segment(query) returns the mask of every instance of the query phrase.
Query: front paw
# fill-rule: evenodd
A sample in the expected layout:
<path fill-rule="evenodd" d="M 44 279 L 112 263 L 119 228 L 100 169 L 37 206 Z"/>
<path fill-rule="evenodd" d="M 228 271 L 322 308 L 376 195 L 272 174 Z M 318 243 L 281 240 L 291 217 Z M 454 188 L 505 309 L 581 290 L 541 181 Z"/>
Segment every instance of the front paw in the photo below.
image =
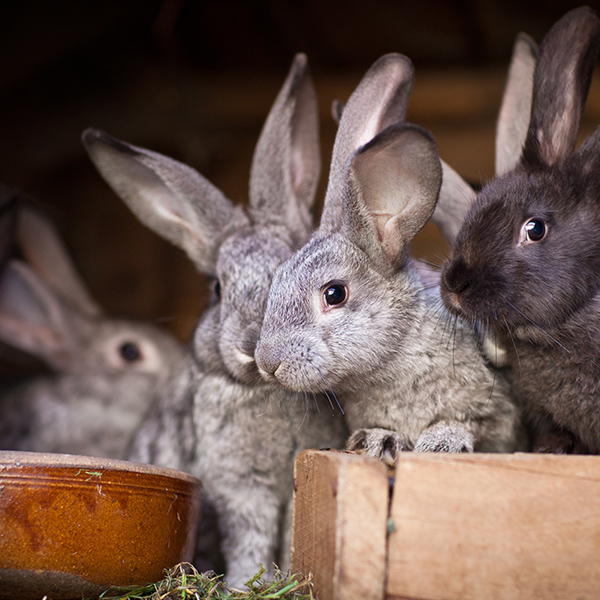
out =
<path fill-rule="evenodd" d="M 400 452 L 411 450 L 409 443 L 405 438 L 396 432 L 389 430 L 377 428 L 371 429 L 358 429 L 351 435 L 346 444 L 346 449 L 352 451 L 374 457 L 380 459 L 392 468 L 395 464 L 397 456 Z"/>
<path fill-rule="evenodd" d="M 443 422 L 439 422 L 429 427 L 422 432 L 414 448 L 414 452 L 425 452 L 470 453 L 474 451 L 474 437 L 465 427 L 460 424 L 452 424 Z"/>

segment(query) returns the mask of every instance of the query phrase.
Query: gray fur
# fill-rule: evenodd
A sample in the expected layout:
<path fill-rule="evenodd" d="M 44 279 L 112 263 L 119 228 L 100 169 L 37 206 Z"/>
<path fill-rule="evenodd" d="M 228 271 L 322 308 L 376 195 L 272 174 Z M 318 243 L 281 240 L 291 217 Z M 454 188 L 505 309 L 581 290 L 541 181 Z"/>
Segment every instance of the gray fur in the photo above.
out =
<path fill-rule="evenodd" d="M 529 126 L 533 89 L 533 77 L 537 56 L 537 46 L 532 38 L 524 33 L 520 33 L 516 38 L 504 92 L 497 122 L 495 146 L 495 172 L 497 176 L 504 174 L 514 167 L 522 151 Z"/>
<path fill-rule="evenodd" d="M 449 309 L 489 330 L 506 350 L 515 381 L 515 388 L 522 397 L 533 425 L 543 433 L 547 429 L 558 430 L 560 435 L 536 443 L 534 448 L 560 452 L 567 450 L 600 452 L 599 362 L 600 338 L 598 333 L 600 286 L 600 245 L 598 199 L 600 192 L 600 128 L 590 135 L 576 152 L 575 147 L 585 101 L 600 45 L 600 18 L 586 6 L 566 13 L 552 28 L 541 43 L 533 80 L 531 118 L 525 141 L 510 170 L 483 187 L 462 225 L 442 274 L 442 296 Z M 532 219 L 544 221 L 544 236 L 532 240 L 524 228 Z"/>
<path fill-rule="evenodd" d="M 0 406 L 0 448 L 5 449 L 79 454 L 115 458 L 125 458 L 130 437 L 140 424 L 184 355 L 183 348 L 172 336 L 149 324 L 106 317 L 92 300 L 51 223 L 39 213 L 23 206 L 20 211 L 17 237 L 23 253 L 32 262 L 10 261 L 0 281 L 0 337 L 2 341 L 41 358 L 54 370 L 53 374 L 39 376 L 3 390 Z M 129 351 L 137 350 L 140 356 L 124 353 L 123 344 L 130 344 Z"/>
<path fill-rule="evenodd" d="M 250 176 L 250 205 L 248 213 L 235 206 L 199 174 L 165 157 L 112 139 L 92 129 L 83 134 L 86 147 L 101 174 L 144 223 L 186 250 L 201 271 L 219 280 L 220 298 L 214 292 L 211 304 L 201 318 L 194 335 L 191 362 L 175 383 L 173 392 L 163 397 L 157 410 L 139 430 L 130 458 L 183 469 L 202 479 L 207 500 L 216 509 L 226 564 L 226 579 L 231 586 L 239 586 L 254 575 L 260 562 L 272 573 L 273 560 L 285 569 L 289 561 L 293 462 L 298 452 L 307 448 L 342 447 L 346 425 L 337 407 L 331 408 L 322 396 L 293 393 L 259 379 L 253 354 L 260 331 L 270 285 L 278 267 L 310 236 L 310 214 L 320 171 L 317 106 L 305 55 L 298 55 L 267 119 L 257 145 Z"/>
<path fill-rule="evenodd" d="M 407 256 L 409 243 L 431 216 L 435 208 L 441 183 L 442 168 L 432 136 L 417 126 L 402 124 L 368 130 L 376 136 L 366 144 L 352 149 L 359 138 L 336 140 L 324 213 L 325 228 L 320 227 L 308 243 L 279 269 L 272 285 L 255 358 L 263 377 L 294 391 L 339 394 L 353 435 L 348 446 L 386 459 L 400 448 L 421 451 L 512 451 L 518 446 L 519 412 L 508 396 L 506 383 L 489 369 L 480 356 L 472 329 L 458 322 L 451 332 L 441 309 L 436 287 L 428 289 L 433 277 L 422 278 L 422 270 Z M 346 136 L 345 120 L 352 121 L 352 130 L 361 130 L 361 122 L 378 123 L 378 114 L 388 112 L 387 101 L 394 93 L 383 94 L 372 82 L 380 76 L 380 84 L 404 89 L 405 81 L 392 79 L 377 61 L 342 111 L 338 137 Z M 328 306 L 323 292 L 336 283 L 346 288 L 347 300 L 339 305 Z M 348 154 L 342 173 L 334 171 L 343 162 L 337 153 Z"/>

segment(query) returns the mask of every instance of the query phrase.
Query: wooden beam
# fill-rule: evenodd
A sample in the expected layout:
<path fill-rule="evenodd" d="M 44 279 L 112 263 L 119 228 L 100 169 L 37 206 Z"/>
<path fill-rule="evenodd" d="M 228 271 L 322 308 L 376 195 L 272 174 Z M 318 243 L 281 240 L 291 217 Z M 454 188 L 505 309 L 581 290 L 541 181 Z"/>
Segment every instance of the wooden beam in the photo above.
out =
<path fill-rule="evenodd" d="M 389 481 L 387 468 L 380 461 L 343 452 L 311 451 L 301 453 L 295 462 L 295 488 L 292 545 L 292 571 L 312 575 L 318 600 L 382 600 L 385 589 L 387 518 L 389 503 Z"/>
<path fill-rule="evenodd" d="M 387 598 L 452 599 L 529 599 L 598 598 L 600 593 L 600 465 L 598 457 L 521 454 L 434 455 L 406 453 L 402 455 L 397 466 L 391 513 L 395 529 L 389 540 Z"/>

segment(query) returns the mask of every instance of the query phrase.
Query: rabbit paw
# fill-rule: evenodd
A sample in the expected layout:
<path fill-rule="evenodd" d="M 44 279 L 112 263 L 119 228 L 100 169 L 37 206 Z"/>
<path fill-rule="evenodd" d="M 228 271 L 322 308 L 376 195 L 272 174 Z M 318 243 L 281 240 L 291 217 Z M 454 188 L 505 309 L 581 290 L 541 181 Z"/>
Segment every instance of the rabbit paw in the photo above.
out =
<path fill-rule="evenodd" d="M 389 466 L 394 467 L 397 456 L 401 451 L 411 451 L 409 443 L 405 438 L 396 432 L 389 430 L 377 428 L 371 429 L 358 429 L 351 435 L 346 444 L 346 450 L 353 451 L 380 459 Z"/>
<path fill-rule="evenodd" d="M 421 434 L 414 448 L 414 452 L 444 452 L 453 453 L 474 452 L 474 439 L 472 434 L 463 426 L 457 423 L 438 422 L 424 430 Z"/>

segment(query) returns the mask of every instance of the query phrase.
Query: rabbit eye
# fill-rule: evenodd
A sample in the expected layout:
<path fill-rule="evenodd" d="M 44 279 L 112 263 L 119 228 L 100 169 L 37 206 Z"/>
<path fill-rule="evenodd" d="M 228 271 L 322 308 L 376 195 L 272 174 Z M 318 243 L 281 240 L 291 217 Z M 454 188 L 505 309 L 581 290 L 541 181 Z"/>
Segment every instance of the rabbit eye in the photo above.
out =
<path fill-rule="evenodd" d="M 220 281 L 217 279 L 214 284 L 214 292 L 215 296 L 219 299 L 221 298 L 221 288 Z"/>
<path fill-rule="evenodd" d="M 530 219 L 523 225 L 521 239 L 522 243 L 535 243 L 545 239 L 547 232 L 547 224 L 541 219 L 535 218 L 537 219 Z"/>
<path fill-rule="evenodd" d="M 127 362 L 135 362 L 141 360 L 142 356 L 141 350 L 138 345 L 132 342 L 125 342 L 120 346 L 119 351 L 123 359 Z"/>
<path fill-rule="evenodd" d="M 331 307 L 338 306 L 342 305 L 347 299 L 348 294 L 347 289 L 345 285 L 339 283 L 335 283 L 330 285 L 324 290 L 323 295 L 324 300 L 327 307 Z"/>

